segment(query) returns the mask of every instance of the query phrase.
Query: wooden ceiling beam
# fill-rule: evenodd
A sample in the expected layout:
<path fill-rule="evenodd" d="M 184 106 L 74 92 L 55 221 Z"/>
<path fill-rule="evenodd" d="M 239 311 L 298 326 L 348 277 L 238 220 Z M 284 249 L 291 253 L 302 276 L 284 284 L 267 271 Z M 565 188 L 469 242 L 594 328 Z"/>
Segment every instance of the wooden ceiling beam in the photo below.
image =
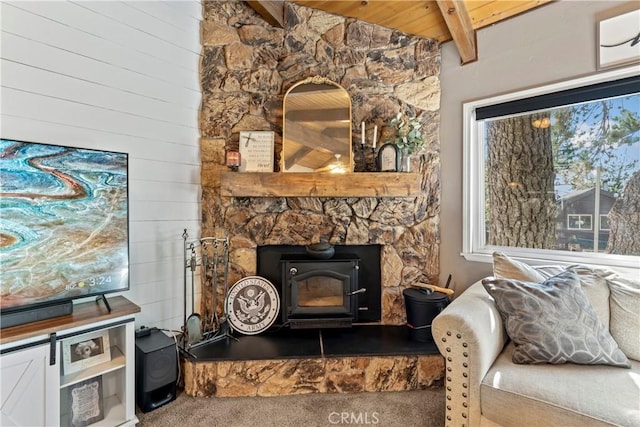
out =
<path fill-rule="evenodd" d="M 455 43 L 461 59 L 461 63 L 466 64 L 478 60 L 476 38 L 476 33 L 473 28 L 470 16 L 463 0 L 436 0 L 441 13 Z"/>
<path fill-rule="evenodd" d="M 266 1 L 268 0 L 254 0 L 246 2 L 270 24 L 284 29 L 284 0 Z"/>

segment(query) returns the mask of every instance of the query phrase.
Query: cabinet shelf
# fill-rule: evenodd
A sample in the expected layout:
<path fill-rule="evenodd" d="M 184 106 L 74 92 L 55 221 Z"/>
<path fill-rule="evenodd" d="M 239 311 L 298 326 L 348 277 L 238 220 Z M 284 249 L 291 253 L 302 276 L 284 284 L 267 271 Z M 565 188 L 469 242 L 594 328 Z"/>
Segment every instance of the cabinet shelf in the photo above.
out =
<path fill-rule="evenodd" d="M 64 388 L 88 379 L 122 368 L 126 366 L 126 358 L 117 346 L 111 346 L 111 360 L 82 370 L 81 371 L 62 376 L 61 381 L 60 388 Z"/>
<path fill-rule="evenodd" d="M 226 172 L 221 174 L 221 195 L 231 197 L 415 197 L 421 193 L 421 174 L 413 173 L 362 172 L 342 174 L 300 173 L 262 173 Z"/>
<path fill-rule="evenodd" d="M 72 392 L 80 388 L 85 380 L 99 379 L 103 418 L 91 426 L 108 426 L 133 427 L 138 421 L 135 412 L 135 349 L 134 332 L 135 313 L 141 311 L 139 307 L 120 295 L 109 299 L 110 311 L 102 304 L 90 301 L 74 305 L 73 314 L 3 329 L 0 344 L 0 372 L 3 388 L 11 391 L 11 399 L 16 404 L 4 405 L 0 410 L 2 418 L 20 420 L 20 425 L 69 425 L 73 402 L 78 396 Z M 65 375 L 63 368 L 63 346 L 72 344 L 75 338 L 96 331 L 109 333 L 110 359 Z M 75 403 L 84 412 L 85 404 L 80 397 Z M 92 397 L 88 403 L 96 406 L 96 399 Z"/>
<path fill-rule="evenodd" d="M 103 398 L 104 418 L 96 423 L 90 424 L 91 427 L 112 426 L 116 425 L 120 426 L 127 425 L 135 425 L 137 421 L 131 420 L 124 423 L 121 422 L 125 419 L 125 406 L 116 395 L 113 395 Z M 72 425 L 69 422 L 69 413 L 65 411 L 61 413 L 61 426 Z"/>

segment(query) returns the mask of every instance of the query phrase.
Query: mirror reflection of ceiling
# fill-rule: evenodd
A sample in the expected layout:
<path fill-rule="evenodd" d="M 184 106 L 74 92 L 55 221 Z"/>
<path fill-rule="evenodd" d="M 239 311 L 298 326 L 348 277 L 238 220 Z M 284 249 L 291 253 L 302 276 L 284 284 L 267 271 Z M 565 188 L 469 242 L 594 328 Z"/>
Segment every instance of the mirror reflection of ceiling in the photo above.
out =
<path fill-rule="evenodd" d="M 351 100 L 346 90 L 337 84 L 321 77 L 314 77 L 295 84 L 285 95 L 283 108 L 284 114 L 282 166 L 282 172 L 328 172 L 332 173 L 353 172 L 351 143 Z"/>

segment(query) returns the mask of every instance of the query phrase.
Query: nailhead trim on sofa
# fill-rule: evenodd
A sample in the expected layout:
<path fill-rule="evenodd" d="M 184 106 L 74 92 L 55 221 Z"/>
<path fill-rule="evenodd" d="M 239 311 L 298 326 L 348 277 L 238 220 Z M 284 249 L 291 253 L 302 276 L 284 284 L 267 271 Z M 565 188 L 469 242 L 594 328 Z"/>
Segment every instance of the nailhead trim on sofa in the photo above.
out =
<path fill-rule="evenodd" d="M 462 340 L 462 334 L 456 334 L 454 339 L 452 331 L 446 331 L 447 336 L 442 338 L 442 342 L 448 344 L 445 350 L 446 354 L 446 379 L 447 383 L 446 390 L 447 390 L 446 397 L 447 402 L 446 409 L 446 427 L 466 427 L 466 423 L 458 424 L 451 423 L 457 418 L 453 412 L 453 408 L 451 404 L 453 390 L 452 383 L 456 382 L 462 385 L 463 392 L 461 393 L 463 409 L 459 414 L 465 421 L 468 417 L 469 397 L 467 391 L 468 385 L 466 381 L 469 376 L 468 364 L 465 360 L 461 365 L 455 368 L 451 352 L 456 351 L 462 354 L 465 359 L 468 358 L 468 353 L 462 349 L 468 349 L 468 344 Z"/>

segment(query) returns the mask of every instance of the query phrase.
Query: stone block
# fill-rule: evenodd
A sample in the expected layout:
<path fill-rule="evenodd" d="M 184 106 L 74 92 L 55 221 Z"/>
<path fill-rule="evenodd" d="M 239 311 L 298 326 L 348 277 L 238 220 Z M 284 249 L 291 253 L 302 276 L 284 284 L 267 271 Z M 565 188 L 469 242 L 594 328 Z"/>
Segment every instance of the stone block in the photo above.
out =
<path fill-rule="evenodd" d="M 263 396 L 272 396 L 323 392 L 324 362 L 320 359 L 302 359 L 300 360 L 288 360 L 283 362 L 278 368 L 273 370 L 271 375 L 262 383 L 258 390 L 258 395 Z"/>
<path fill-rule="evenodd" d="M 443 379 L 445 370 L 445 362 L 443 357 L 439 355 L 431 355 L 427 356 L 422 356 L 418 357 L 418 389 L 425 389 L 436 385 Z"/>
<path fill-rule="evenodd" d="M 223 165 L 225 164 L 225 152 L 226 140 L 221 138 L 200 138 L 200 158 L 203 163 L 209 162 L 218 164 Z"/>
<path fill-rule="evenodd" d="M 229 69 L 236 70 L 244 70 L 251 69 L 252 65 L 252 60 L 253 48 L 237 41 L 236 43 L 232 43 L 225 46 L 225 57 L 226 65 Z"/>
<path fill-rule="evenodd" d="M 201 37 L 203 46 L 224 46 L 239 41 L 238 32 L 233 28 L 228 26 L 228 25 L 216 22 L 206 21 L 201 23 Z"/>
<path fill-rule="evenodd" d="M 397 86 L 396 91 L 397 97 L 408 104 L 426 111 L 438 111 L 440 108 L 440 84 L 438 76 L 432 76 L 416 81 L 407 82 Z"/>
<path fill-rule="evenodd" d="M 417 388 L 417 358 L 413 357 L 397 356 L 399 357 L 372 358 L 365 372 L 365 390 L 374 392 L 387 391 L 394 391 L 413 390 Z"/>
<path fill-rule="evenodd" d="M 197 362 L 184 361 L 182 364 L 184 375 L 184 389 L 186 394 L 193 397 L 212 397 L 216 395 L 217 389 L 217 363 L 213 362 Z"/>

